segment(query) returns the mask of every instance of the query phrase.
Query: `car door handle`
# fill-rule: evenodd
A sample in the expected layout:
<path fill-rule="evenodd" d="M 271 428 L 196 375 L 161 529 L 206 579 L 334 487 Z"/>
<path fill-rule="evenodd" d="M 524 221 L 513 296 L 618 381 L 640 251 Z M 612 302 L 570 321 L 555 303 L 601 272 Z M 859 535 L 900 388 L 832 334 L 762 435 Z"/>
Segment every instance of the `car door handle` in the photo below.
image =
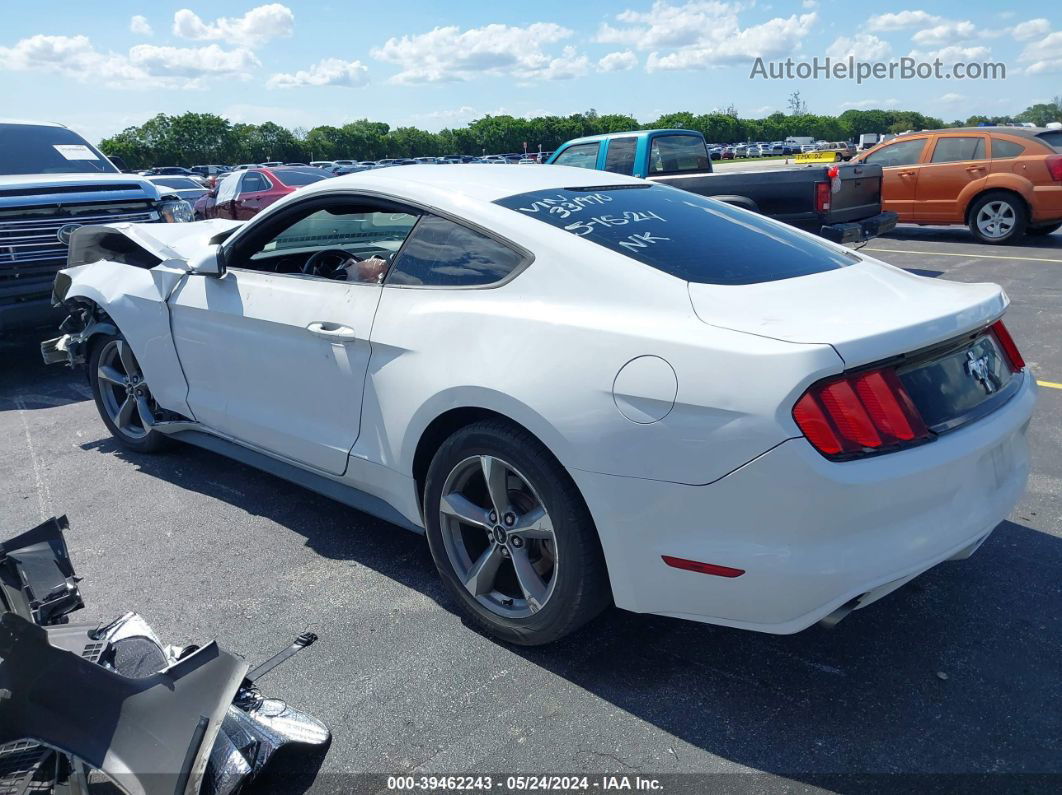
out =
<path fill-rule="evenodd" d="M 966 168 L 966 171 L 971 172 L 975 172 L 984 170 L 985 167 L 981 166 L 972 166 Z"/>
<path fill-rule="evenodd" d="M 321 321 L 311 323 L 306 326 L 306 330 L 315 335 L 334 341 L 353 341 L 357 339 L 355 331 L 349 327 L 340 324 Z"/>
<path fill-rule="evenodd" d="M 899 171 L 899 176 L 914 176 L 916 172 L 912 171 L 901 171 L 900 173 Z"/>

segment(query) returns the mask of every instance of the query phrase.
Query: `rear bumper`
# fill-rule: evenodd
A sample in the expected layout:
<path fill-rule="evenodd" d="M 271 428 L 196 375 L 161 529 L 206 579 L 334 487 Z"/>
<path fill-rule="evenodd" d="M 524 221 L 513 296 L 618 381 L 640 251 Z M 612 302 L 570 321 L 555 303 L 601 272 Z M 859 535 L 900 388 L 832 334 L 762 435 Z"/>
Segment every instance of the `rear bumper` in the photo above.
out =
<path fill-rule="evenodd" d="M 893 230 L 897 224 L 898 218 L 897 213 L 886 211 L 861 221 L 824 225 L 818 231 L 819 235 L 835 243 L 846 244 L 863 242 Z"/>
<path fill-rule="evenodd" d="M 711 485 L 693 486 L 572 471 L 598 525 L 617 606 L 634 611 L 655 613 L 782 635 L 803 630 L 856 599 L 861 608 L 942 561 L 968 556 L 1010 512 L 1025 489 L 1029 466 L 1026 432 L 1035 399 L 1035 380 L 1027 373 L 1021 389 L 1007 404 L 988 417 L 917 448 L 858 461 L 833 463 L 820 456 L 803 438 L 788 440 Z M 663 564 L 662 554 L 741 569 L 746 573 L 731 579 L 676 569 Z"/>
<path fill-rule="evenodd" d="M 50 297 L 10 304 L 0 304 L 0 334 L 21 329 L 29 329 L 49 326 L 56 327 L 62 319 L 64 313 L 53 308 Z"/>

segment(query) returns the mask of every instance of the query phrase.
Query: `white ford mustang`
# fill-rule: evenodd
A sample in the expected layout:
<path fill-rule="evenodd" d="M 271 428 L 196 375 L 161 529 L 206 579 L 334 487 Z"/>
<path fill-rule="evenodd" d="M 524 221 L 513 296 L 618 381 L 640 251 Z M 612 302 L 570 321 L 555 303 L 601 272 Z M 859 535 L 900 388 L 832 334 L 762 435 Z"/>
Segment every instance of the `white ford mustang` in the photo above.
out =
<path fill-rule="evenodd" d="M 937 564 L 971 555 L 1020 498 L 1028 473 L 1026 431 L 1034 400 L 1034 381 L 1000 319 L 1008 303 L 1000 287 L 922 278 L 741 209 L 625 176 L 560 167 L 513 169 L 471 165 L 396 167 L 322 181 L 289 196 L 250 221 L 84 227 L 72 236 L 69 267 L 57 276 L 55 293 L 72 311 L 60 338 L 43 343 L 45 360 L 86 364 L 102 419 L 123 446 L 147 453 L 176 438 L 224 453 L 425 535 L 448 589 L 479 624 L 504 639 L 529 645 L 554 640 L 591 619 L 607 605 L 774 633 L 791 633 L 864 606 Z"/>

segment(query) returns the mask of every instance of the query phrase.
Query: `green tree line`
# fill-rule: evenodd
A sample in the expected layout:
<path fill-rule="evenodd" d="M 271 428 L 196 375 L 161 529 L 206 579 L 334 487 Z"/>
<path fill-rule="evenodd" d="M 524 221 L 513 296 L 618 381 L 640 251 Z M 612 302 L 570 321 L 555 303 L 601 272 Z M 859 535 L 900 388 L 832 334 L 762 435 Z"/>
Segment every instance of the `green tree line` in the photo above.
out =
<path fill-rule="evenodd" d="M 105 154 L 119 156 L 133 169 L 163 165 L 232 164 L 268 161 L 303 162 L 341 158 L 375 160 L 386 157 L 406 157 L 517 152 L 555 149 L 562 142 L 579 136 L 649 128 L 674 127 L 701 131 L 710 143 L 783 140 L 788 136 L 809 136 L 830 141 L 853 140 L 863 133 L 883 133 L 993 122 L 1031 121 L 1039 125 L 1062 118 L 1062 96 L 1052 102 L 1034 105 L 1014 117 L 977 117 L 949 122 L 912 111 L 890 110 L 848 110 L 835 117 L 805 113 L 801 102 L 790 114 L 777 112 L 760 119 L 741 119 L 733 111 L 698 114 L 678 111 L 645 122 L 622 114 L 598 114 L 595 110 L 564 116 L 521 117 L 488 115 L 459 128 L 449 128 L 433 133 L 413 127 L 390 128 L 389 124 L 362 119 L 339 126 L 326 125 L 292 130 L 271 122 L 260 124 L 233 123 L 215 114 L 189 112 L 178 115 L 160 114 L 139 126 L 131 127 L 99 143 Z"/>

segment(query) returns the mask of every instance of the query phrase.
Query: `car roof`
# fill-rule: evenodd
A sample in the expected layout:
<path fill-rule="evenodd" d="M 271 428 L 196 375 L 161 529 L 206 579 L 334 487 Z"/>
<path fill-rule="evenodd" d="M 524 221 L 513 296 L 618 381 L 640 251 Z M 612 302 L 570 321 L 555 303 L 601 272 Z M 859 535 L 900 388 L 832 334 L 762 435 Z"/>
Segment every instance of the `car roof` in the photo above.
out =
<path fill-rule="evenodd" d="M 459 205 L 461 197 L 487 202 L 514 195 L 536 191 L 575 187 L 583 188 L 646 183 L 642 180 L 614 173 L 566 166 L 550 166 L 537 169 L 517 170 L 500 169 L 486 164 L 468 164 L 457 171 L 449 165 L 416 164 L 399 169 L 375 169 L 325 180 L 303 188 L 302 193 L 343 189 L 354 190 L 378 190 L 414 199 L 418 192 L 418 188 L 431 190 L 435 194 L 450 197 L 450 204 Z"/>
<path fill-rule="evenodd" d="M 612 132 L 576 138 L 564 143 L 568 144 L 587 143 L 601 141 L 617 137 L 632 136 L 639 136 L 662 133 L 667 134 L 685 134 L 702 135 L 698 131 L 680 128 L 661 128 L 657 129 L 649 129 L 621 132 Z"/>
<path fill-rule="evenodd" d="M 0 124 L 13 125 L 38 126 L 44 126 L 51 127 L 64 128 L 67 126 L 60 123 L 48 121 L 41 121 L 0 117 Z"/>
<path fill-rule="evenodd" d="M 898 138 L 912 135 L 956 133 L 997 133 L 1029 138 L 1038 138 L 1041 133 L 1048 132 L 1051 128 L 1041 127 L 980 126 L 921 130 L 908 132 L 895 136 Z"/>

